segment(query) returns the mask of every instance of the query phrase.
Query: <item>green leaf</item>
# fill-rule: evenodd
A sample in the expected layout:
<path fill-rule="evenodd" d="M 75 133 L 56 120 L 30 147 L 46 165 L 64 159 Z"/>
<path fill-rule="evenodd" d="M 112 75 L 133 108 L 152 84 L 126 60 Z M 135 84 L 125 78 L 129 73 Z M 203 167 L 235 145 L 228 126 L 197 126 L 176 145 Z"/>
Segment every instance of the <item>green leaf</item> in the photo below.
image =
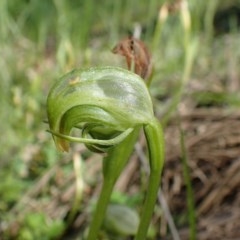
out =
<path fill-rule="evenodd" d="M 131 235 L 135 235 L 137 231 L 138 227 L 140 221 L 138 213 L 134 210 L 124 205 L 110 204 L 107 209 L 106 215 L 104 223 L 105 228 L 110 232 L 126 236 Z"/>

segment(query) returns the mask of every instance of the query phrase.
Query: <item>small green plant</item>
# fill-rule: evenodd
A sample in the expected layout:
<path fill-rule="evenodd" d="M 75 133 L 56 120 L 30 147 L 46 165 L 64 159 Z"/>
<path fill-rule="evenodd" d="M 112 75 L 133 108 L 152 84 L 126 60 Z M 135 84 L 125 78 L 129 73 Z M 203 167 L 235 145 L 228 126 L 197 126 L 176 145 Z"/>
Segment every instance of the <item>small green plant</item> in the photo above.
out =
<path fill-rule="evenodd" d="M 163 164 L 163 137 L 160 124 L 153 114 L 153 107 L 149 92 L 143 80 L 137 75 L 127 70 L 114 67 L 97 67 L 84 70 L 75 70 L 65 75 L 52 87 L 47 100 L 47 110 L 50 129 L 49 131 L 53 136 L 56 145 L 59 150 L 65 151 L 69 151 L 69 142 L 77 142 L 84 143 L 91 150 L 95 152 L 107 152 L 106 156 L 103 160 L 103 186 L 89 231 L 88 240 L 95 240 L 102 223 L 113 188 L 116 181 L 123 169 L 131 153 L 141 127 L 143 127 L 148 145 L 151 173 L 150 173 L 148 190 L 142 212 L 142 215 L 135 240 L 145 239 L 155 203 L 159 186 Z M 81 137 L 70 136 L 71 132 L 73 128 L 81 129 Z"/>

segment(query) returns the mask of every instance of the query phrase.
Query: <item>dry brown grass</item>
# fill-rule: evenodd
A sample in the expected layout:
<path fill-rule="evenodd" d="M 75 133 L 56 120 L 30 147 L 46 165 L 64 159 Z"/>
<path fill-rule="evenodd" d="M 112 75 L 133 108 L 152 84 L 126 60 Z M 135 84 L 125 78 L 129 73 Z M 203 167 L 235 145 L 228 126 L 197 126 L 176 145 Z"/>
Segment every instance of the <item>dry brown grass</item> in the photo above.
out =
<path fill-rule="evenodd" d="M 186 114 L 180 116 L 182 126 L 185 133 L 185 142 L 187 150 L 191 177 L 194 193 L 197 215 L 197 239 L 240 239 L 240 208 L 240 194 L 239 190 L 240 182 L 240 158 L 239 154 L 240 140 L 240 133 L 238 130 L 240 126 L 240 112 L 233 112 L 218 108 L 197 108 Z M 180 158 L 181 157 L 179 139 L 179 134 L 178 127 L 176 122 L 172 122 L 170 126 L 166 129 L 167 153 L 167 157 L 163 180 L 163 190 L 173 214 L 180 214 L 186 212 L 186 194 Z M 186 229 L 180 230 L 181 239 L 188 239 L 188 235 Z"/>

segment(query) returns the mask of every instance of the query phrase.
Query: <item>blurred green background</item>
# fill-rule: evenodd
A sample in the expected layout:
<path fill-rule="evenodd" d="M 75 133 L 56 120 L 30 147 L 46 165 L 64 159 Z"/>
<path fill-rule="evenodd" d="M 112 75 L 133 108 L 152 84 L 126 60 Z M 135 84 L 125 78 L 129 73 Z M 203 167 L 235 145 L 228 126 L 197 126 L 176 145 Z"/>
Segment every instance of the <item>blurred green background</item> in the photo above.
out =
<path fill-rule="evenodd" d="M 0 239 L 55 239 L 62 234 L 67 225 L 63 218 L 49 217 L 47 213 L 34 214 L 38 206 L 33 207 L 30 213 L 22 207 L 27 201 L 23 201 L 23 197 L 33 190 L 36 183 L 52 169 L 60 165 L 64 174 L 68 175 L 72 170 L 72 165 L 69 161 L 69 155 L 63 155 L 57 152 L 50 135 L 45 132 L 48 127 L 46 123 L 46 98 L 50 88 L 57 78 L 73 68 L 109 65 L 127 67 L 122 57 L 111 54 L 111 50 L 122 38 L 139 31 L 142 39 L 146 44 L 151 52 L 154 64 L 154 71 L 152 83 L 150 90 L 154 100 L 157 116 L 163 120 L 166 128 L 177 106 L 185 96 L 190 98 L 194 106 L 202 106 L 206 107 L 219 106 L 230 109 L 236 109 L 240 106 L 239 79 L 240 48 L 239 47 L 240 1 L 234 0 L 188 1 L 187 13 L 177 7 L 171 11 L 165 20 L 160 20 L 159 16 L 162 5 L 177 6 L 177 1 L 149 0 L 124 0 L 120 1 L 104 0 L 78 0 L 73 1 L 61 0 L 28 0 L 14 1 L 0 0 L 0 100 L 1 106 L 0 123 L 0 180 Z M 40 195 L 29 194 L 41 202 L 53 197 L 49 192 L 51 182 L 49 177 L 49 183 L 45 185 Z M 190 27 L 184 26 L 184 17 L 190 14 Z M 90 156 L 88 152 L 84 152 L 84 159 Z M 51 219 L 51 224 L 45 225 Z"/>

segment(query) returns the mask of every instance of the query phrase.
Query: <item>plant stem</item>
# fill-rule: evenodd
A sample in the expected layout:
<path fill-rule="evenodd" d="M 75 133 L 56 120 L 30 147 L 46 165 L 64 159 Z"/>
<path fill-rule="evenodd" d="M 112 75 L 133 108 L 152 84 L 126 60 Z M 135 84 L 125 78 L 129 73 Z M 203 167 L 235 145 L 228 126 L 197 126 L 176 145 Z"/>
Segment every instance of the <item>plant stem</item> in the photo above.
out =
<path fill-rule="evenodd" d="M 178 105 L 181 100 L 186 85 L 190 79 L 192 68 L 196 54 L 197 46 L 198 42 L 196 38 L 193 38 L 191 43 L 190 44 L 186 44 L 185 54 L 184 67 L 183 74 L 181 80 L 178 84 L 177 88 L 169 107 L 167 111 L 164 115 L 162 120 L 162 124 L 164 128 L 167 124 L 172 114 L 176 109 Z"/>
<path fill-rule="evenodd" d="M 117 179 L 121 173 L 127 162 L 132 152 L 133 148 L 138 136 L 140 128 L 138 127 L 133 130 L 126 139 L 116 146 L 109 150 L 108 155 L 104 158 L 103 167 L 103 174 L 104 178 L 103 183 L 102 190 L 100 194 L 94 215 L 90 227 L 89 234 L 87 240 L 96 240 L 98 235 L 99 230 L 101 227 L 105 214 L 111 195 L 113 189 Z"/>
<path fill-rule="evenodd" d="M 149 184 L 143 209 L 140 223 L 137 234 L 135 240 L 145 240 L 150 222 L 151 221 L 151 217 L 153 213 L 156 200 L 160 183 L 164 160 L 164 142 L 162 129 L 158 121 L 155 119 L 154 123 L 148 125 L 144 127 L 144 130 L 146 137 L 149 150 L 150 169 Z"/>
<path fill-rule="evenodd" d="M 188 220 L 190 228 L 190 234 L 189 239 L 191 240 L 195 240 L 196 238 L 196 217 L 194 199 L 194 195 L 192 187 L 188 164 L 187 159 L 187 154 L 185 144 L 184 134 L 182 128 L 181 130 L 180 122 L 179 125 L 180 136 L 181 146 L 182 158 L 183 173 L 184 181 L 186 185 L 187 191 L 187 200 L 188 216 Z"/>
<path fill-rule="evenodd" d="M 104 218 L 108 203 L 110 199 L 111 193 L 115 183 L 106 179 L 104 179 L 103 183 L 102 190 L 99 197 L 93 219 L 90 226 L 89 234 L 87 240 L 96 240 L 101 226 Z"/>
<path fill-rule="evenodd" d="M 83 186 L 83 182 L 81 174 L 82 170 L 82 160 L 81 155 L 80 155 L 76 153 L 73 156 L 73 160 L 75 176 L 76 180 L 75 181 L 76 188 L 75 186 L 75 195 L 73 201 L 72 207 L 71 207 L 69 215 L 67 220 L 67 224 L 69 227 L 72 223 L 76 215 L 76 214 L 80 207 L 82 198 Z"/>

